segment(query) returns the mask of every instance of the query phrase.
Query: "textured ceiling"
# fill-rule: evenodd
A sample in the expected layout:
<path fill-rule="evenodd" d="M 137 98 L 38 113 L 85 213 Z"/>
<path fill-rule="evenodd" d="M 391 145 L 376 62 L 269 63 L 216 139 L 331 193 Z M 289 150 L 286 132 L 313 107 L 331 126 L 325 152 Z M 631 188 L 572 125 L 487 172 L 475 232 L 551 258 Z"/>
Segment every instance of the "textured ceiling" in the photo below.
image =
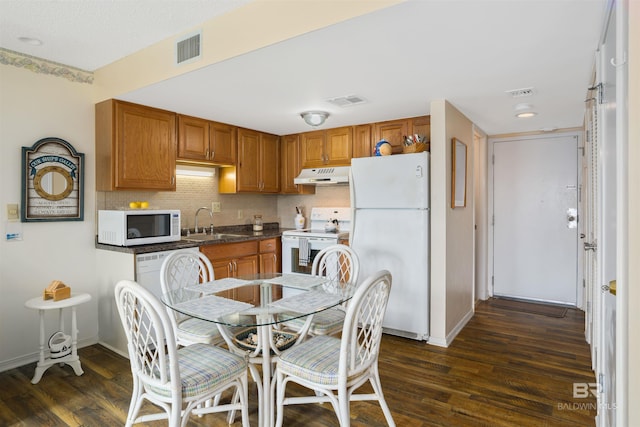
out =
<path fill-rule="evenodd" d="M 294 133 L 309 130 L 298 114 L 311 108 L 330 112 L 325 128 L 428 114 L 431 100 L 447 99 L 488 134 L 496 134 L 582 126 L 584 102 L 593 69 L 595 53 L 604 19 L 606 0 L 459 0 L 451 1 L 412 0 L 361 16 L 159 83 L 118 96 L 122 99 L 278 134 Z M 91 71 L 161 40 L 191 28 L 248 1 L 139 1 L 0 1 L 0 46 Z M 327 102 L 329 98 L 357 94 L 368 102 L 342 108 Z M 531 119 L 516 119 L 513 107 L 520 102 L 530 103 L 539 114 Z M 46 43 L 40 48 L 17 43 L 14 38 L 27 35 L 40 38 Z M 533 87 L 533 96 L 514 99 L 505 91 Z"/>
<path fill-rule="evenodd" d="M 247 3 L 252 0 L 0 0 L 0 46 L 5 48 L 89 71 L 93 71 L 167 38 Z M 41 47 L 27 45 L 19 41 L 17 37 L 28 37 L 40 39 L 44 43 Z"/>

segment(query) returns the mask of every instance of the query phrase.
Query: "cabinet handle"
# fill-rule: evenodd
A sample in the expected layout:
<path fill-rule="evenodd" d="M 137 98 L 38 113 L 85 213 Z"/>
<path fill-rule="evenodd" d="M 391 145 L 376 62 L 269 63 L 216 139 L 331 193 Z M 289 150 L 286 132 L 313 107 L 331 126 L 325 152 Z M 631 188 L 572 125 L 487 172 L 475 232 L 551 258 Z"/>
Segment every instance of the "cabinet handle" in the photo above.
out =
<path fill-rule="evenodd" d="M 209 155 L 210 155 L 209 149 L 208 148 L 205 152 L 205 157 L 206 159 L 210 159 Z"/>
<path fill-rule="evenodd" d="M 213 149 L 210 153 L 210 160 L 213 160 L 215 155 L 214 156 L 214 152 Z"/>

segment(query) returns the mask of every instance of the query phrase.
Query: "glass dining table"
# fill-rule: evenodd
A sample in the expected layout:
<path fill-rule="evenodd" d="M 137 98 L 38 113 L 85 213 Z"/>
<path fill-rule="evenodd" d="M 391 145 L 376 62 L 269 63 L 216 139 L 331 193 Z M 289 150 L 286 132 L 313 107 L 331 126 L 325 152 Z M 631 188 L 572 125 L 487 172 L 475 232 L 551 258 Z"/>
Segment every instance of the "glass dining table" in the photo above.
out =
<path fill-rule="evenodd" d="M 226 278 L 184 287 L 167 293 L 162 296 L 162 302 L 168 307 L 184 315 L 215 323 L 230 350 L 247 358 L 250 370 L 258 387 L 258 405 L 259 423 L 260 427 L 273 425 L 274 420 L 272 388 L 272 364 L 281 352 L 305 339 L 314 314 L 343 304 L 351 298 L 356 290 L 354 285 L 335 285 L 323 277 L 295 274 L 268 273 L 245 277 Z M 297 332 L 286 331 L 286 322 L 296 318 L 305 318 L 305 326 Z M 239 295 L 260 295 L 258 303 L 252 304 L 239 300 Z M 256 365 L 262 365 L 262 375 L 257 371 Z M 292 290 L 283 292 L 286 288 Z"/>

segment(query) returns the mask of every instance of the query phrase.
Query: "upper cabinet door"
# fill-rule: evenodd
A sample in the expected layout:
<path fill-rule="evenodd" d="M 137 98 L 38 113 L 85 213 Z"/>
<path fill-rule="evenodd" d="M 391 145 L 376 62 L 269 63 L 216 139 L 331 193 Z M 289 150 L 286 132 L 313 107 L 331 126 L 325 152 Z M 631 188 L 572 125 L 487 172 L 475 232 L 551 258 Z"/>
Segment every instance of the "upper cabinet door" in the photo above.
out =
<path fill-rule="evenodd" d="M 278 193 L 280 189 L 280 161 L 279 136 L 267 134 L 239 127 L 238 131 L 237 168 L 220 168 L 219 185 L 219 193 L 228 193 L 247 192 L 254 193 Z"/>
<path fill-rule="evenodd" d="M 307 168 L 322 167 L 325 163 L 325 154 L 324 150 L 325 138 L 325 132 L 323 131 L 304 132 L 301 136 L 301 160 L 302 168 Z"/>
<path fill-rule="evenodd" d="M 178 160 L 184 159 L 188 160 L 201 161 L 205 162 L 209 160 L 209 154 L 210 150 L 209 146 L 210 134 L 210 130 L 209 121 L 203 119 L 182 115 L 178 115 Z"/>
<path fill-rule="evenodd" d="M 260 191 L 266 193 L 278 193 L 280 190 L 280 150 L 279 137 L 275 135 L 262 133 L 261 136 L 261 158 L 260 167 L 261 171 L 260 175 L 261 183 L 261 187 Z"/>
<path fill-rule="evenodd" d="M 260 171 L 260 132 L 242 128 L 238 130 L 238 145 L 237 180 L 237 191 L 244 192 L 260 192 L 260 179 L 259 175 Z"/>
<path fill-rule="evenodd" d="M 235 165 L 236 161 L 236 127 L 199 118 L 182 115 L 178 115 L 178 161 L 191 162 L 212 165 Z"/>
<path fill-rule="evenodd" d="M 369 157 L 373 155 L 372 133 L 371 130 L 372 127 L 369 123 L 364 125 L 360 125 L 354 126 L 353 135 L 354 142 L 353 143 L 353 158 L 365 157 Z"/>
<path fill-rule="evenodd" d="M 338 128 L 330 129 L 326 131 L 325 148 L 326 164 L 331 166 L 350 165 L 352 155 L 353 137 L 352 139 L 353 132 L 351 127 Z"/>
<path fill-rule="evenodd" d="M 349 165 L 352 156 L 353 136 L 352 127 L 343 127 L 320 131 L 309 132 L 301 134 L 301 158 L 302 168 L 314 168 L 332 166 Z"/>
<path fill-rule="evenodd" d="M 235 165 L 237 157 L 236 152 L 237 130 L 235 126 L 215 122 L 211 122 L 210 127 L 210 158 L 215 164 Z"/>
<path fill-rule="evenodd" d="M 176 130 L 176 113 L 115 100 L 107 100 L 96 105 L 96 190 L 101 191 L 126 190 L 166 190 L 175 191 L 175 174 L 177 145 Z"/>
<path fill-rule="evenodd" d="M 281 139 L 280 147 L 281 153 L 281 193 L 286 194 L 315 194 L 315 186 L 307 185 L 298 185 L 294 184 L 294 179 L 299 175 L 301 170 L 300 137 L 298 134 L 282 136 Z"/>
<path fill-rule="evenodd" d="M 375 123 L 374 126 L 374 135 L 373 148 L 381 140 L 383 139 L 390 143 L 392 147 L 392 154 L 399 154 L 403 152 L 404 142 L 404 137 L 409 135 L 409 120 L 405 119 L 397 120 Z"/>
<path fill-rule="evenodd" d="M 411 119 L 411 125 L 410 134 L 416 134 L 425 137 L 427 142 L 430 142 L 430 116 L 419 116 Z"/>

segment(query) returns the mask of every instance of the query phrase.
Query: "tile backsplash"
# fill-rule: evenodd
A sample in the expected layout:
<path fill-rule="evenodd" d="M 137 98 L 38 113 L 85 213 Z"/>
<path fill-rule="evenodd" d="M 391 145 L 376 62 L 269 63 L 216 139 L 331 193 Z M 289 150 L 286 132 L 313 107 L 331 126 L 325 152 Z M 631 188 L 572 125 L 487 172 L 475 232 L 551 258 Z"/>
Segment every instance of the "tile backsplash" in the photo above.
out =
<path fill-rule="evenodd" d="M 214 201 L 221 203 L 221 211 L 214 213 L 213 220 L 214 226 L 238 225 L 252 223 L 254 214 L 261 214 L 264 222 L 278 222 L 282 228 L 294 228 L 295 206 L 301 207 L 307 220 L 312 207 L 349 206 L 349 186 L 325 187 L 317 187 L 315 195 L 298 196 L 294 195 L 220 194 L 218 190 L 218 177 L 199 177 L 177 176 L 176 192 L 128 191 L 97 192 L 96 197 L 97 210 L 106 209 L 119 209 L 128 208 L 130 201 L 149 201 L 149 209 L 180 209 L 182 216 L 182 227 L 194 228 L 196 210 L 200 207 L 211 208 Z M 201 211 L 198 224 L 208 225 L 208 215 Z"/>

